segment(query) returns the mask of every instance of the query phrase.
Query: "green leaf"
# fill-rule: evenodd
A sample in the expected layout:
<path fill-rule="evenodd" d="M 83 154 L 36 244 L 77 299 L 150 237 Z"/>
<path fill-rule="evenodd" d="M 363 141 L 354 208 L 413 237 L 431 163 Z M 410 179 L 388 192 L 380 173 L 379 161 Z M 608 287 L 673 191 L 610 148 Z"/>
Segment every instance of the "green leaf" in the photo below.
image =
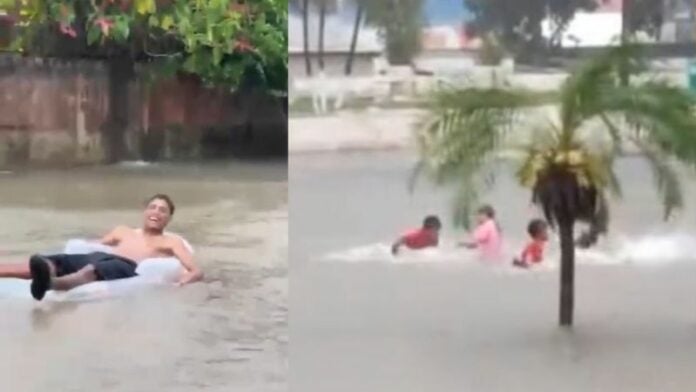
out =
<path fill-rule="evenodd" d="M 91 25 L 88 29 L 87 34 L 87 41 L 88 45 L 92 45 L 97 42 L 100 38 L 101 37 L 101 33 L 100 29 L 96 26 L 95 25 Z"/>
<path fill-rule="evenodd" d="M 665 220 L 669 219 L 673 211 L 683 207 L 683 197 L 679 177 L 667 158 L 661 154 L 653 147 L 651 147 L 640 140 L 634 139 L 634 143 L 639 148 L 649 164 L 653 174 L 658 193 L 660 194 L 663 207 L 663 217 Z"/>
<path fill-rule="evenodd" d="M 135 8 L 137 13 L 141 15 L 147 14 L 149 13 L 153 13 L 156 11 L 156 7 L 155 0 L 135 0 Z"/>
<path fill-rule="evenodd" d="M 220 63 L 222 60 L 223 53 L 221 49 L 218 47 L 214 47 L 212 48 L 213 60 L 213 64 L 216 65 L 220 64 Z"/>
<path fill-rule="evenodd" d="M 172 16 L 170 15 L 165 15 L 162 19 L 161 27 L 165 30 L 169 30 L 174 24 L 174 20 Z"/>

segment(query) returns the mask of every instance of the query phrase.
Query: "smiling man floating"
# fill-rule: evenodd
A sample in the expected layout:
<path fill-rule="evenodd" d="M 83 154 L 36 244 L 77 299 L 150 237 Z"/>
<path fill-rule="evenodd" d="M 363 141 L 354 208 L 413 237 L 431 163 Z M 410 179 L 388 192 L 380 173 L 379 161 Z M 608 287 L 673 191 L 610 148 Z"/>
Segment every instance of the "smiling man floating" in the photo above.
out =
<path fill-rule="evenodd" d="M 94 281 L 123 279 L 136 276 L 136 269 L 139 263 L 147 259 L 174 256 L 179 260 L 186 271 L 179 280 L 180 285 L 191 283 L 202 279 L 203 274 L 194 262 L 190 249 L 182 238 L 164 232 L 176 208 L 170 197 L 163 194 L 157 194 L 149 199 L 145 209 L 142 229 L 135 229 L 124 226 L 118 226 L 100 240 L 101 244 L 111 246 L 111 253 L 95 252 L 84 254 L 32 255 L 28 263 L 0 266 L 0 277 L 14 277 L 32 279 L 31 294 L 36 300 L 42 300 L 48 290 L 65 291 Z"/>

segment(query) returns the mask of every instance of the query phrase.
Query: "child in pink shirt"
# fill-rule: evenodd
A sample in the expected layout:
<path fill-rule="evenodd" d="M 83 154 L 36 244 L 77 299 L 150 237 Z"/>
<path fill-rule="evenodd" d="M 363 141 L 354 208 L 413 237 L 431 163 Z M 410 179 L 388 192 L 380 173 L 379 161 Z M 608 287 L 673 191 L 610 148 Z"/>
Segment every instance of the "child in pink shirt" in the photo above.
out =
<path fill-rule="evenodd" d="M 488 261 L 496 261 L 501 259 L 501 246 L 502 242 L 499 227 L 495 219 L 495 210 L 489 205 L 483 205 L 477 212 L 477 220 L 478 224 L 473 233 L 473 241 L 464 242 L 459 244 L 471 249 L 479 249 L 483 258 Z"/>

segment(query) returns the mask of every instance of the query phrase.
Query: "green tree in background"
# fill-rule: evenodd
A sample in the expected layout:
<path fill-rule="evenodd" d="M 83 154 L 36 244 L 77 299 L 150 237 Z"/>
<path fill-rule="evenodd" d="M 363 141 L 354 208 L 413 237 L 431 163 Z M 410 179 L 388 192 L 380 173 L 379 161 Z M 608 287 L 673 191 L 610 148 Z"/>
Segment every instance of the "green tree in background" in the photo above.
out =
<path fill-rule="evenodd" d="M 387 57 L 390 63 L 396 65 L 410 65 L 413 59 L 421 50 L 423 22 L 423 6 L 424 0 L 387 0 L 381 1 L 359 0 L 352 0 L 356 10 L 348 56 L 344 68 L 344 73 L 349 76 L 352 72 L 353 64 L 361 26 L 368 25 L 377 28 L 385 44 Z M 303 33 L 305 60 L 305 71 L 308 76 L 312 76 L 312 66 L 309 45 L 309 21 L 311 9 L 316 9 L 319 14 L 319 39 L 318 44 L 319 66 L 323 69 L 324 22 L 326 14 L 334 12 L 341 3 L 335 0 L 291 0 L 291 5 L 302 11 Z"/>
<path fill-rule="evenodd" d="M 482 36 L 491 33 L 495 34 L 507 51 L 511 52 L 521 59 L 526 60 L 533 56 L 545 53 L 549 47 L 558 44 L 561 35 L 578 10 L 589 11 L 596 9 L 598 5 L 598 0 L 566 0 L 562 1 L 550 0 L 463 0 L 465 7 L 474 14 L 474 20 L 467 26 L 472 34 Z M 542 23 L 546 18 L 550 18 L 556 28 L 547 42 L 542 33 Z"/>
<path fill-rule="evenodd" d="M 427 173 L 438 185 L 454 185 L 458 191 L 454 201 L 456 222 L 466 225 L 473 205 L 482 189 L 493 184 L 491 177 L 501 161 L 510 159 L 517 165 L 516 176 L 520 184 L 531 189 L 532 201 L 542 209 L 549 222 L 558 228 L 561 250 L 559 324 L 570 327 L 573 321 L 575 255 L 574 226 L 577 221 L 593 221 L 606 219 L 605 193 L 622 194 L 613 164 L 627 142 L 633 145 L 649 164 L 655 176 L 657 189 L 661 195 L 665 219 L 683 203 L 681 188 L 672 157 L 696 169 L 696 98 L 687 91 L 656 78 L 641 77 L 642 82 L 622 83 L 622 74 L 627 68 L 632 74 L 640 70 L 641 60 L 632 46 L 622 46 L 588 62 L 568 77 L 558 91 L 538 92 L 516 89 L 486 88 L 470 88 L 443 90 L 433 97 L 427 119 L 418 133 L 421 159 L 417 172 Z M 555 105 L 554 115 L 545 118 L 550 105 Z"/>
<path fill-rule="evenodd" d="M 387 60 L 394 65 L 410 65 L 413 59 L 421 50 L 423 24 L 424 20 L 423 10 L 424 0 L 385 0 L 383 1 L 362 1 L 362 5 L 365 9 L 365 23 L 378 29 L 386 45 Z"/>
<path fill-rule="evenodd" d="M 665 5 L 663 0 L 623 0 L 622 17 L 625 28 L 625 33 L 632 34 L 638 31 L 642 31 L 646 33 L 651 37 L 659 39 L 664 18 Z"/>

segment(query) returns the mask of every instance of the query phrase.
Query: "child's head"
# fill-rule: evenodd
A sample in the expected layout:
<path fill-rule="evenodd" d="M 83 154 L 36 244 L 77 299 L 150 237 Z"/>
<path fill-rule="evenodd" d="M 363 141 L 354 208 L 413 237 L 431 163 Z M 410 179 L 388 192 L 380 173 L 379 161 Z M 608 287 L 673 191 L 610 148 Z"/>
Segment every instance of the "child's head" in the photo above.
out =
<path fill-rule="evenodd" d="M 528 234 L 530 235 L 532 239 L 540 241 L 544 241 L 548 240 L 548 234 L 547 230 L 548 226 L 546 222 L 540 219 L 534 219 L 529 222 L 527 229 Z"/>
<path fill-rule="evenodd" d="M 423 224 L 423 228 L 427 230 L 431 230 L 437 232 L 441 229 L 441 224 L 440 220 L 437 216 L 433 215 L 429 215 L 424 219 Z"/>
<path fill-rule="evenodd" d="M 490 219 L 495 219 L 495 211 L 492 206 L 488 205 L 482 205 L 477 211 L 477 220 L 479 224 L 483 223 L 489 220 Z"/>

